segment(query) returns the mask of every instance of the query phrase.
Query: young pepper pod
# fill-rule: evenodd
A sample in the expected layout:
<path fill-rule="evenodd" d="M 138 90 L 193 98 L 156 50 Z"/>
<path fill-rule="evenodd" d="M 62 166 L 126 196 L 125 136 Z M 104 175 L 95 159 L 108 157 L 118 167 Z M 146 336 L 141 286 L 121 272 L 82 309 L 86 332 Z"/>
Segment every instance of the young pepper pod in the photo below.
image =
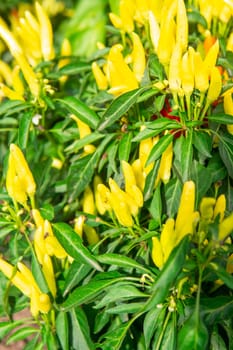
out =
<path fill-rule="evenodd" d="M 231 233 L 233 230 L 233 214 L 232 212 L 229 216 L 222 220 L 224 221 L 220 222 L 219 226 L 218 239 L 221 241 L 225 240 Z"/>
<path fill-rule="evenodd" d="M 161 157 L 161 161 L 158 173 L 159 178 L 163 181 L 164 184 L 168 183 L 169 180 L 171 176 L 171 171 L 173 155 L 173 143 L 171 142 L 163 153 Z"/>
<path fill-rule="evenodd" d="M 187 48 L 188 42 L 188 23 L 187 12 L 184 1 L 182 0 L 178 0 L 177 3 L 176 25 L 176 43 L 179 43 L 180 46 L 183 53 Z"/>
<path fill-rule="evenodd" d="M 145 71 L 146 65 L 145 53 L 144 48 L 140 39 L 138 35 L 134 32 L 132 32 L 131 36 L 133 44 L 133 49 L 131 54 L 132 56 L 132 68 L 136 78 L 139 83 L 141 81 Z"/>
<path fill-rule="evenodd" d="M 207 95 L 207 102 L 210 104 L 217 100 L 221 92 L 222 86 L 222 78 L 218 68 L 217 67 L 213 67 L 211 70 L 210 81 L 210 83 Z"/>
<path fill-rule="evenodd" d="M 151 256 L 154 263 L 159 269 L 163 269 L 162 268 L 164 264 L 164 260 L 162 248 L 161 244 L 158 238 L 159 237 L 152 237 L 152 251 Z"/>
<path fill-rule="evenodd" d="M 223 220 L 226 208 L 226 198 L 224 194 L 221 194 L 217 199 L 215 205 L 213 215 L 213 219 L 215 219 L 219 214 L 219 222 L 221 222 Z"/>
<path fill-rule="evenodd" d="M 133 169 L 131 165 L 125 161 L 122 161 L 121 163 L 124 177 L 125 183 L 125 190 L 134 200 L 138 206 L 138 207 L 142 207 L 143 203 L 143 195 L 136 183 L 136 180 Z"/>

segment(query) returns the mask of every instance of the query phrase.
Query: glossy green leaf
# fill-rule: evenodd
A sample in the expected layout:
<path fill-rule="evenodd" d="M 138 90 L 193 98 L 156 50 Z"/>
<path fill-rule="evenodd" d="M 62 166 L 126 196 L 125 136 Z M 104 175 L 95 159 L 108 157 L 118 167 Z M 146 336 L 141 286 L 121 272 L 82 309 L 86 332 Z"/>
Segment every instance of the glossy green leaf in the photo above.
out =
<path fill-rule="evenodd" d="M 177 350 L 176 344 L 177 330 L 177 326 L 174 320 L 170 319 L 167 324 L 164 332 L 160 347 L 162 349 L 173 350 Z M 173 316 L 174 317 L 172 314 L 171 317 Z"/>
<path fill-rule="evenodd" d="M 192 10 L 187 12 L 188 20 L 191 24 L 195 23 L 196 24 L 200 24 L 202 27 L 207 28 L 208 26 L 207 22 L 205 18 L 205 17 L 202 16 L 200 12 L 197 11 L 192 8 Z"/>
<path fill-rule="evenodd" d="M 157 338 L 159 338 L 160 332 L 162 328 L 162 324 L 163 325 L 166 312 L 166 307 L 161 307 L 163 308 L 153 308 L 148 312 L 146 313 L 143 324 L 143 331 L 145 339 L 146 347 L 148 350 L 150 347 L 150 345 L 153 338 L 155 334 L 158 334 Z"/>
<path fill-rule="evenodd" d="M 144 201 L 146 201 L 152 197 L 154 191 L 155 183 L 158 173 L 160 162 L 161 161 L 157 161 L 155 165 L 148 175 L 147 174 L 144 190 L 144 194 L 143 192 L 144 197 Z"/>
<path fill-rule="evenodd" d="M 122 267 L 128 269 L 135 269 L 145 273 L 150 273 L 150 270 L 145 267 L 144 266 L 133 259 L 129 258 L 129 257 L 118 254 L 112 253 L 104 253 L 106 254 L 99 255 L 96 257 L 98 261 L 102 264 L 106 264 L 114 266 L 114 265 Z"/>
<path fill-rule="evenodd" d="M 220 296 L 213 296 L 209 298 L 202 298 L 201 301 L 201 312 L 203 316 L 204 320 L 207 325 L 212 326 L 213 324 L 221 322 L 228 319 L 231 319 L 233 311 L 233 302 L 232 297 L 228 296 L 218 295 Z"/>
<path fill-rule="evenodd" d="M 225 350 L 229 349 L 229 346 L 227 349 L 227 347 L 223 339 L 220 334 L 219 335 L 216 331 L 211 334 L 210 342 L 210 346 L 211 350 Z"/>
<path fill-rule="evenodd" d="M 189 349 L 198 350 L 202 350 L 207 348 L 208 341 L 209 337 L 209 335 L 208 331 L 199 314 L 197 316 L 195 312 L 191 315 L 191 316 L 184 324 L 178 334 L 178 341 L 177 348 L 180 350 L 191 350 Z"/>
<path fill-rule="evenodd" d="M 182 185 L 181 181 L 177 178 L 173 178 L 175 179 L 171 179 L 165 186 L 165 197 L 166 201 L 167 215 L 170 217 L 174 217 L 178 210 L 180 198 L 182 190 Z"/>
<path fill-rule="evenodd" d="M 233 117 L 232 115 L 224 114 L 213 114 L 208 116 L 208 120 L 216 123 L 224 124 L 228 125 L 226 124 L 233 124 Z"/>
<path fill-rule="evenodd" d="M 101 131 L 105 130 L 108 127 L 121 118 L 121 116 L 127 112 L 137 101 L 137 99 L 145 90 L 145 88 L 138 88 L 140 89 L 133 90 L 125 93 L 121 95 L 115 99 L 113 101 L 106 111 L 105 112 L 102 117 L 102 122 L 101 120 L 99 127 L 98 125 L 98 130 Z"/>
<path fill-rule="evenodd" d="M 155 282 L 152 286 L 152 294 L 146 305 L 145 310 L 150 310 L 155 307 L 159 304 L 164 303 L 166 298 L 169 293 L 171 287 L 173 286 L 176 279 L 183 267 L 190 244 L 190 238 L 187 234 L 182 240 L 179 245 L 174 248 Z"/>
<path fill-rule="evenodd" d="M 229 143 L 222 139 L 220 143 L 219 144 L 219 152 L 222 160 L 224 164 L 227 169 L 229 175 L 233 180 L 233 161 L 232 163 L 233 155 L 233 145 Z M 222 142 L 223 141 L 225 142 Z"/>
<path fill-rule="evenodd" d="M 109 279 L 109 278 L 101 280 L 92 280 L 88 283 L 75 289 L 75 290 L 68 295 L 68 298 L 58 307 L 63 311 L 67 311 L 74 307 L 81 305 L 85 303 L 88 303 L 93 300 L 102 292 L 109 286 L 118 282 L 122 280 L 122 276 L 117 278 L 113 278 Z"/>
<path fill-rule="evenodd" d="M 71 312 L 72 330 L 72 343 L 73 347 L 72 348 L 79 350 L 94 350 L 95 348 L 94 344 L 91 339 L 89 326 L 87 318 L 82 308 L 77 308 L 76 310 L 72 310 Z"/>
<path fill-rule="evenodd" d="M 190 180 L 190 172 L 192 168 L 193 154 L 192 135 L 190 132 L 185 136 L 182 135 L 180 138 L 181 142 L 181 160 L 180 164 L 181 168 L 181 174 L 183 182 Z"/>
<path fill-rule="evenodd" d="M 196 201 L 197 208 L 201 200 L 206 194 L 209 189 L 210 188 L 213 181 L 212 178 L 212 174 L 210 170 L 198 162 L 194 160 L 192 164 L 191 174 L 192 178 L 192 179 L 195 183 L 196 189 L 195 191 L 196 195 L 195 201 Z"/>
<path fill-rule="evenodd" d="M 132 303 L 128 302 L 129 303 L 122 303 L 113 307 L 106 309 L 106 313 L 111 314 L 131 314 L 131 313 L 133 314 L 141 311 L 144 305 L 144 303 L 142 302 L 136 302 Z"/>
<path fill-rule="evenodd" d="M 159 158 L 166 149 L 173 139 L 173 135 L 171 134 L 167 134 L 159 139 L 159 140 L 153 147 L 150 153 L 146 162 L 146 166 L 155 161 Z"/>
<path fill-rule="evenodd" d="M 81 139 L 75 141 L 71 144 L 65 149 L 65 152 L 70 153 L 77 152 L 81 149 L 86 145 L 89 144 L 91 144 L 96 141 L 99 140 L 105 136 L 105 135 L 98 133 L 94 132 L 86 136 Z"/>
<path fill-rule="evenodd" d="M 59 312 L 56 318 L 56 333 L 60 342 L 62 349 L 63 350 L 68 350 L 70 349 L 69 342 L 69 327 L 67 313 L 63 312 Z"/>
<path fill-rule="evenodd" d="M 212 150 L 212 143 L 211 136 L 208 134 L 204 132 L 196 131 L 194 131 L 193 136 L 193 144 L 196 149 L 204 156 L 208 158 L 211 158 L 212 156 L 211 152 Z"/>
<path fill-rule="evenodd" d="M 209 266 L 218 277 L 218 278 L 224 282 L 224 283 L 228 288 L 233 289 L 233 278 L 232 274 L 231 274 L 224 269 L 226 268 L 221 267 L 220 264 L 212 263 L 210 263 Z"/>
<path fill-rule="evenodd" d="M 23 327 L 19 329 L 16 330 L 13 334 L 8 337 L 7 341 L 7 345 L 11 344 L 20 340 L 24 340 L 25 339 L 31 335 L 37 333 L 38 333 L 38 329 L 34 328 L 29 326 L 30 327 Z"/>
<path fill-rule="evenodd" d="M 141 131 L 139 132 L 138 133 L 132 140 L 134 142 L 138 142 L 143 140 L 149 138 L 156 136 L 164 129 L 162 128 L 158 128 L 160 129 L 155 130 L 151 128 L 146 128 Z"/>
<path fill-rule="evenodd" d="M 66 65 L 59 69 L 57 73 L 58 73 L 59 76 L 68 75 L 74 75 L 79 74 L 83 72 L 91 71 L 91 65 L 87 63 L 81 62 L 73 62 Z"/>
<path fill-rule="evenodd" d="M 131 148 L 132 134 L 132 132 L 128 132 L 124 134 L 123 135 L 123 136 L 119 143 L 118 152 L 120 162 L 122 160 L 128 162 Z"/>
<path fill-rule="evenodd" d="M 30 112 L 26 112 L 22 117 L 19 122 L 18 135 L 18 142 L 19 146 L 21 149 L 25 149 L 26 148 L 29 136 L 29 133 L 32 119 L 33 115 L 31 110 Z"/>
<path fill-rule="evenodd" d="M 74 114 L 79 118 L 85 123 L 91 127 L 91 128 L 96 129 L 97 126 L 99 122 L 99 118 L 97 114 L 84 103 L 80 100 L 77 98 L 73 96 L 67 96 L 62 99 L 58 99 L 59 102 L 66 107 L 69 111 L 70 112 Z"/>
<path fill-rule="evenodd" d="M 150 213 L 155 221 L 158 225 L 159 226 L 161 226 L 162 207 L 162 200 L 161 195 L 160 186 L 157 186 L 157 187 L 154 192 L 153 196 L 149 209 Z"/>
<path fill-rule="evenodd" d="M 83 242 L 79 235 L 73 230 L 71 226 L 67 224 L 62 222 L 63 223 L 59 223 L 53 224 L 53 227 L 54 233 L 56 237 L 62 246 L 70 256 L 74 258 L 74 259 L 83 263 L 91 266 L 95 269 L 99 271 L 103 271 L 101 267 L 95 258 L 90 252 L 83 244 Z"/>
<path fill-rule="evenodd" d="M 4 321 L 0 322 L 0 339 L 2 339 L 9 333 L 13 330 L 17 328 L 19 326 L 24 323 L 24 320 L 19 320 L 17 321 L 11 321 L 13 322 Z"/>
<path fill-rule="evenodd" d="M 89 265 L 83 264 L 78 263 L 80 262 L 74 261 L 73 262 L 68 271 L 63 288 L 63 297 L 65 297 L 81 280 L 86 277 L 91 270 L 91 268 Z"/>
<path fill-rule="evenodd" d="M 122 324 L 110 331 L 106 333 L 105 334 L 105 339 L 104 343 L 101 344 L 101 349 L 104 350 L 111 350 L 109 349 L 120 350 L 121 348 L 121 346 L 130 327 L 133 322 L 133 319 L 131 319 L 131 320 Z"/>
<path fill-rule="evenodd" d="M 29 105 L 24 102 L 20 100 L 8 100 L 1 102 L 0 109 L 0 115 L 4 115 L 13 110 L 17 112 L 18 111 L 20 111 L 25 108 L 28 108 Z"/>
<path fill-rule="evenodd" d="M 49 293 L 49 290 L 47 282 L 42 271 L 41 265 L 39 262 L 37 257 L 35 253 L 33 251 L 32 260 L 32 273 L 38 285 L 39 287 L 40 285 L 40 290 L 44 293 Z"/>

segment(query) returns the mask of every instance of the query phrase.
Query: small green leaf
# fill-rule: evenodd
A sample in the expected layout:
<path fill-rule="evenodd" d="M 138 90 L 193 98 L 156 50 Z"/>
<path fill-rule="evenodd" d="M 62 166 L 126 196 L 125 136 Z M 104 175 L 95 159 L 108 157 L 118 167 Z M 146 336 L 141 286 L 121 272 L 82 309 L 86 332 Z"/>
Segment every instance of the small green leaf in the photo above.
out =
<path fill-rule="evenodd" d="M 17 342 L 17 341 L 26 339 L 26 338 L 35 333 L 38 333 L 38 329 L 36 329 L 32 327 L 24 327 L 17 330 L 9 337 L 7 341 L 7 345 L 14 343 L 12 342 Z"/>
<path fill-rule="evenodd" d="M 62 294 L 64 298 L 80 281 L 88 275 L 91 270 L 91 268 L 89 265 L 83 264 L 80 265 L 80 263 L 74 260 L 68 271 L 63 288 L 63 292 Z"/>
<path fill-rule="evenodd" d="M 7 322 L 3 322 L 5 321 L 0 322 L 0 339 L 2 339 L 10 332 L 15 329 L 19 326 L 24 323 L 24 320 L 17 320 L 19 321 Z"/>
<path fill-rule="evenodd" d="M 112 330 L 111 330 L 104 335 L 105 339 L 104 343 L 101 344 L 101 349 L 104 350 L 108 350 L 112 349 L 116 350 L 120 350 L 125 337 L 130 327 L 134 320 L 135 319 L 131 319 L 131 320 L 120 325 Z"/>
<path fill-rule="evenodd" d="M 40 288 L 40 290 L 44 293 L 49 293 L 49 290 L 48 285 L 45 278 L 41 268 L 41 264 L 39 262 L 37 257 L 35 253 L 33 251 L 32 258 L 32 273 L 37 283 Z"/>
<path fill-rule="evenodd" d="M 193 136 L 193 144 L 196 149 L 204 156 L 208 158 L 211 158 L 212 156 L 211 152 L 212 148 L 212 141 L 210 135 L 206 134 L 208 133 L 198 131 L 194 131 Z"/>
<path fill-rule="evenodd" d="M 155 161 L 159 158 L 166 149 L 173 139 L 173 135 L 172 134 L 168 134 L 159 139 L 159 140 L 153 147 L 150 153 L 146 162 L 146 166 Z"/>
<path fill-rule="evenodd" d="M 85 285 L 79 287 L 69 294 L 67 299 L 62 303 L 64 304 L 59 305 L 60 310 L 65 311 L 67 311 L 74 307 L 87 303 L 91 302 L 93 300 L 109 286 L 122 280 L 125 277 L 120 277 L 116 278 L 113 278 L 109 279 L 109 278 L 101 280 L 92 280 L 88 283 Z"/>
<path fill-rule="evenodd" d="M 147 313 L 144 319 L 143 326 L 143 331 L 145 339 L 146 347 L 148 349 L 150 349 L 150 344 L 154 335 L 156 334 L 160 334 L 161 333 L 157 331 L 160 326 L 161 329 L 164 322 L 164 320 L 166 311 L 166 307 L 161 307 L 163 308 L 153 308 L 148 312 Z"/>
<path fill-rule="evenodd" d="M 134 260 L 126 256 L 120 255 L 121 254 L 110 253 L 106 253 L 102 255 L 99 255 L 96 257 L 99 262 L 103 264 L 107 264 L 113 266 L 115 265 L 118 266 L 129 269 L 130 268 L 136 269 L 145 273 L 150 273 L 150 270 L 145 267 L 141 264 L 138 263 Z"/>
<path fill-rule="evenodd" d="M 56 318 L 56 333 L 61 344 L 62 348 L 62 350 L 68 350 L 70 349 L 69 344 L 69 327 L 68 322 L 67 313 L 63 312 L 59 312 Z"/>
<path fill-rule="evenodd" d="M 168 217 L 174 217 L 178 210 L 180 198 L 182 190 L 182 185 L 181 181 L 177 178 L 173 178 L 175 179 L 171 179 L 165 186 L 165 194 L 167 213 Z"/>
<path fill-rule="evenodd" d="M 29 134 L 32 118 L 33 114 L 31 110 L 30 112 L 26 112 L 22 117 L 19 122 L 18 135 L 18 142 L 19 146 L 21 149 L 25 149 L 27 145 Z"/>
<path fill-rule="evenodd" d="M 64 66 L 58 70 L 58 76 L 69 75 L 74 75 L 79 74 L 83 72 L 91 71 L 91 65 L 83 62 L 73 62 Z"/>
<path fill-rule="evenodd" d="M 192 168 L 191 163 L 192 165 L 193 155 L 192 136 L 192 135 L 190 132 L 185 136 L 182 135 L 180 138 L 181 142 L 181 164 L 180 162 L 181 168 L 181 173 L 183 182 L 188 181 L 190 178 L 190 172 Z"/>
<path fill-rule="evenodd" d="M 149 209 L 150 213 L 155 221 L 158 225 L 159 226 L 161 226 L 162 208 L 162 202 L 161 195 L 160 186 L 157 186 L 157 187 L 154 192 L 153 196 Z"/>
<path fill-rule="evenodd" d="M 93 267 L 95 269 L 99 271 L 102 271 L 102 269 L 98 262 L 97 262 L 95 258 L 90 252 L 83 244 L 82 240 L 80 237 L 68 224 L 64 223 L 55 223 L 57 224 L 53 224 L 54 233 L 56 237 L 62 246 L 70 256 L 71 256 L 76 260 L 89 265 Z"/>
<path fill-rule="evenodd" d="M 155 165 L 148 175 L 147 174 L 144 190 L 144 201 L 146 201 L 152 197 L 154 191 L 155 181 L 157 177 L 158 172 L 160 163 L 160 161 L 157 161 Z"/>
<path fill-rule="evenodd" d="M 191 316 L 184 324 L 178 334 L 178 340 L 177 349 L 182 350 L 191 350 L 189 349 L 198 350 L 202 350 L 207 348 L 208 340 L 209 336 L 208 331 L 206 327 L 199 314 L 198 315 L 194 312 Z"/>
<path fill-rule="evenodd" d="M 99 122 L 99 118 L 95 112 L 87 106 L 87 105 L 77 98 L 73 96 L 66 96 L 65 98 L 56 100 L 58 101 L 67 108 L 70 112 L 74 114 L 79 118 L 85 123 L 91 127 L 91 128 L 96 129 L 97 126 Z"/>
<path fill-rule="evenodd" d="M 81 139 L 75 141 L 71 144 L 65 149 L 65 152 L 70 153 L 77 152 L 85 146 L 85 145 L 90 144 L 91 144 L 96 141 L 104 137 L 105 135 L 96 132 L 92 132 L 92 133 L 86 136 Z"/>
<path fill-rule="evenodd" d="M 224 164 L 227 169 L 229 177 L 230 176 L 233 180 L 233 161 L 232 163 L 233 155 L 233 146 L 225 140 L 222 142 L 223 139 L 221 139 L 221 141 L 219 143 L 219 152 L 222 160 Z"/>
<path fill-rule="evenodd" d="M 206 17 L 204 17 L 199 13 L 201 12 L 196 11 L 192 9 L 193 10 L 187 11 L 188 20 L 192 25 L 193 23 L 200 24 L 202 27 L 207 28 L 208 26 L 207 22 L 205 18 Z"/>
<path fill-rule="evenodd" d="M 216 123 L 224 124 L 228 125 L 233 124 L 233 117 L 232 115 L 224 114 L 215 114 L 208 116 L 208 120 Z"/>
<path fill-rule="evenodd" d="M 119 120 L 123 114 L 124 114 L 129 110 L 131 106 L 137 102 L 137 98 L 147 89 L 144 88 L 140 88 L 125 93 L 116 98 L 105 112 L 103 115 L 102 120 L 98 128 L 99 132 L 105 130 L 108 126 L 112 125 L 115 121 Z"/>
<path fill-rule="evenodd" d="M 128 162 L 131 148 L 132 134 L 132 132 L 128 132 L 126 133 L 125 133 L 119 143 L 118 152 L 120 161 L 123 160 L 127 162 Z"/>
<path fill-rule="evenodd" d="M 81 308 L 77 308 L 76 310 L 72 310 L 71 312 L 72 328 L 72 339 L 73 347 L 71 348 L 78 350 L 93 350 L 95 349 L 94 344 L 91 339 L 90 332 L 90 331 L 87 318 L 84 312 Z"/>
<path fill-rule="evenodd" d="M 106 310 L 106 313 L 111 314 L 126 314 L 131 313 L 133 314 L 139 312 L 143 309 L 144 303 L 142 302 L 136 302 L 132 303 L 121 303 L 121 304 L 110 308 Z"/>
<path fill-rule="evenodd" d="M 5 100 L 7 101 L 2 101 L 0 107 L 0 115 L 4 115 L 8 112 L 14 110 L 18 111 L 17 110 L 17 109 L 20 110 L 25 107 L 29 107 L 27 106 L 29 105 L 24 102 L 19 100 Z"/>

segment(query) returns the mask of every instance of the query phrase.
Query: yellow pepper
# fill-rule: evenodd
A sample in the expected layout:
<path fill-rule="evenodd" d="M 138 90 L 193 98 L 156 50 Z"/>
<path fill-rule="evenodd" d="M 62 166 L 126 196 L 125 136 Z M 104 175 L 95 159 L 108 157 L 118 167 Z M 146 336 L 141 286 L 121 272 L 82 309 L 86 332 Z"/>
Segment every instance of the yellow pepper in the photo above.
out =
<path fill-rule="evenodd" d="M 80 215 L 80 216 L 74 219 L 74 230 L 82 239 L 83 233 L 83 231 L 84 223 L 86 219 L 84 215 Z"/>
<path fill-rule="evenodd" d="M 42 271 L 43 273 L 49 288 L 54 298 L 56 296 L 56 292 L 57 292 L 55 276 L 53 266 L 52 261 L 49 255 L 48 254 L 44 254 L 42 264 Z"/>
<path fill-rule="evenodd" d="M 132 56 L 132 68 L 136 78 L 138 82 L 140 82 L 143 76 L 145 71 L 146 65 L 145 53 L 144 48 L 140 39 L 138 35 L 134 32 L 132 32 L 131 36 L 133 44 L 133 49 L 131 54 Z"/>
<path fill-rule="evenodd" d="M 152 237 L 152 259 L 155 265 L 161 270 L 164 264 L 164 260 L 162 248 L 161 244 L 158 238 L 156 237 Z"/>
<path fill-rule="evenodd" d="M 193 232 L 193 217 L 194 213 L 195 195 L 195 185 L 193 181 L 186 181 L 183 186 L 182 192 L 181 194 L 180 203 L 177 215 L 175 228 L 177 240 L 177 244 L 186 234 L 192 234 Z"/>
<path fill-rule="evenodd" d="M 164 184 L 168 183 L 169 180 L 171 175 L 171 171 L 173 155 L 173 143 L 171 142 L 163 153 L 161 157 L 161 161 L 158 173 L 159 178 L 163 181 Z"/>
<path fill-rule="evenodd" d="M 217 39 L 213 45 L 212 45 L 208 51 L 206 56 L 204 60 L 204 66 L 211 75 L 212 68 L 216 65 L 216 64 L 219 52 L 219 42 Z"/>
<path fill-rule="evenodd" d="M 226 198 L 224 194 L 222 194 L 217 198 L 216 203 L 214 208 L 213 219 L 215 219 L 219 214 L 219 222 L 221 222 L 223 220 L 226 208 Z"/>
<path fill-rule="evenodd" d="M 110 201 L 109 200 L 110 194 L 110 190 L 103 184 L 98 184 L 97 187 L 97 192 L 98 192 L 101 199 L 102 204 L 104 208 L 100 210 L 102 210 L 102 212 L 105 208 L 105 211 L 110 211 L 111 209 Z M 97 208 L 98 210 L 98 207 Z"/>
<path fill-rule="evenodd" d="M 99 89 L 102 90 L 106 90 L 108 87 L 108 83 L 107 79 L 105 75 L 101 69 L 97 64 L 98 63 L 94 62 L 92 64 L 92 72 L 96 81 L 96 83 Z"/>
<path fill-rule="evenodd" d="M 105 202 L 102 201 L 102 197 L 100 193 L 100 191 L 98 191 L 98 187 L 101 183 L 102 185 L 102 181 L 100 177 L 101 176 L 95 175 L 94 178 L 93 183 L 94 189 L 95 205 L 98 212 L 102 215 L 106 212 L 107 208 L 106 207 Z"/>
<path fill-rule="evenodd" d="M 203 197 L 200 204 L 200 210 L 201 218 L 206 221 L 210 221 L 213 217 L 214 211 L 214 207 L 216 202 L 215 198 L 209 197 Z"/>
<path fill-rule="evenodd" d="M 220 222 L 219 226 L 218 239 L 221 241 L 225 240 L 231 233 L 233 229 L 233 213 L 232 213 L 226 218 L 222 220 L 224 221 Z"/>
<path fill-rule="evenodd" d="M 209 86 L 209 76 L 208 71 L 204 65 L 203 61 L 199 52 L 193 52 L 191 49 L 190 51 L 191 55 L 193 55 L 195 69 L 194 72 L 195 88 L 201 92 L 206 92 Z"/>
<path fill-rule="evenodd" d="M 109 196 L 109 200 L 111 207 L 113 210 L 115 214 L 117 219 L 121 225 L 128 227 L 132 227 L 133 225 L 133 221 L 128 205 L 123 201 L 119 200 L 119 198 L 116 194 L 111 192 Z"/>
<path fill-rule="evenodd" d="M 94 198 L 93 192 L 92 191 L 90 187 L 91 186 L 87 186 L 85 190 L 84 189 L 83 200 L 83 205 L 82 203 L 83 211 L 86 213 L 95 215 L 96 211 L 95 203 Z"/>
<path fill-rule="evenodd" d="M 10 64 L 8 64 L 2 60 L 0 60 L 0 77 L 2 77 L 4 81 L 5 81 L 7 85 L 11 86 L 12 84 L 12 71 L 9 65 Z"/>
<path fill-rule="evenodd" d="M 4 96 L 10 99 L 11 100 L 18 100 L 25 101 L 24 97 L 18 92 L 14 90 L 3 84 L 0 84 L 0 89 Z"/>
<path fill-rule="evenodd" d="M 37 2 L 36 1 L 35 6 L 35 7 L 40 26 L 40 32 L 41 50 L 44 60 L 52 60 L 54 57 L 53 36 L 52 26 L 49 18 L 47 14 L 41 5 Z"/>
<path fill-rule="evenodd" d="M 184 1 L 182 0 L 178 0 L 177 2 L 177 6 L 176 25 L 176 43 L 178 43 L 181 48 L 182 53 L 183 52 L 187 49 L 188 41 L 188 24 L 187 13 Z"/>
<path fill-rule="evenodd" d="M 150 10 L 149 12 L 149 20 L 150 38 L 155 52 L 156 54 L 158 49 L 158 45 L 160 34 L 160 28 L 155 16 L 154 15 Z"/>
<path fill-rule="evenodd" d="M 88 244 L 93 245 L 91 244 L 95 244 L 99 242 L 99 236 L 94 227 L 92 227 L 86 224 L 84 224 L 84 229 L 83 227 L 85 234 Z"/>
<path fill-rule="evenodd" d="M 172 93 L 179 93 L 181 88 L 181 64 L 182 52 L 180 43 L 178 41 L 174 47 L 171 57 L 169 67 L 168 82 L 169 80 L 169 88 Z"/>
<path fill-rule="evenodd" d="M 232 119 L 233 117 L 233 103 L 232 96 L 231 92 L 226 92 L 224 95 L 224 110 L 226 114 L 232 115 Z M 233 124 L 229 124 L 231 125 L 227 125 L 227 129 L 230 134 L 233 135 Z"/>
<path fill-rule="evenodd" d="M 136 184 L 136 180 L 133 169 L 131 165 L 125 161 L 122 161 L 121 163 L 124 177 L 125 181 L 125 191 L 131 196 L 138 206 L 138 207 L 142 207 L 143 203 L 143 195 L 141 191 L 137 185 Z"/>
<path fill-rule="evenodd" d="M 12 72 L 12 86 L 15 91 L 16 92 L 23 97 L 25 89 L 22 81 L 20 77 L 20 67 L 16 65 L 13 69 Z"/>
<path fill-rule="evenodd" d="M 181 78 L 182 88 L 184 92 L 185 95 L 191 95 L 193 91 L 194 87 L 194 75 L 193 66 L 191 62 L 189 51 L 188 51 L 182 56 L 181 69 Z"/>
<path fill-rule="evenodd" d="M 167 260 L 173 248 L 175 247 L 176 243 L 176 237 L 174 227 L 175 226 L 175 222 L 173 218 L 168 218 L 170 219 L 167 219 L 164 225 L 161 233 L 160 242 L 162 247 L 164 263 Z"/>
<path fill-rule="evenodd" d="M 28 195 L 29 197 L 34 196 L 34 195 L 36 191 L 36 185 L 33 176 L 31 172 L 24 156 L 22 152 L 19 147 L 14 144 L 10 144 L 10 152 L 12 161 L 14 161 L 16 173 L 22 185 L 22 187 Z"/>
<path fill-rule="evenodd" d="M 210 83 L 207 95 L 207 102 L 210 104 L 215 101 L 216 101 L 219 96 L 221 92 L 222 86 L 222 78 L 219 70 L 217 67 L 213 67 L 211 70 Z"/>

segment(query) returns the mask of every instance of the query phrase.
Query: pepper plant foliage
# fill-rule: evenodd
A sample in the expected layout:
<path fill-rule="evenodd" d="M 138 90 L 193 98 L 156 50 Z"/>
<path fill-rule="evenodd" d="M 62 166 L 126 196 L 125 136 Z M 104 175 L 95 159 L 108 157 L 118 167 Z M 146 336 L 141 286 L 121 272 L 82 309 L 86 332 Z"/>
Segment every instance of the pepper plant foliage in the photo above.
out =
<path fill-rule="evenodd" d="M 32 335 L 24 349 L 104 349 L 167 349 L 233 349 L 232 317 L 233 261 L 232 241 L 233 223 L 233 102 L 232 97 L 233 1 L 191 1 L 147 0 L 91 1 L 64 2 L 52 0 L 15 4 L 11 11 L 5 11 L 0 21 L 1 55 L 0 68 L 1 83 L 0 124 L 1 159 L 0 226 L 0 315 L 7 317 L 0 325 L 0 337 L 10 344 Z M 29 309 L 32 317 L 15 321 L 14 314 L 23 309 Z"/>

